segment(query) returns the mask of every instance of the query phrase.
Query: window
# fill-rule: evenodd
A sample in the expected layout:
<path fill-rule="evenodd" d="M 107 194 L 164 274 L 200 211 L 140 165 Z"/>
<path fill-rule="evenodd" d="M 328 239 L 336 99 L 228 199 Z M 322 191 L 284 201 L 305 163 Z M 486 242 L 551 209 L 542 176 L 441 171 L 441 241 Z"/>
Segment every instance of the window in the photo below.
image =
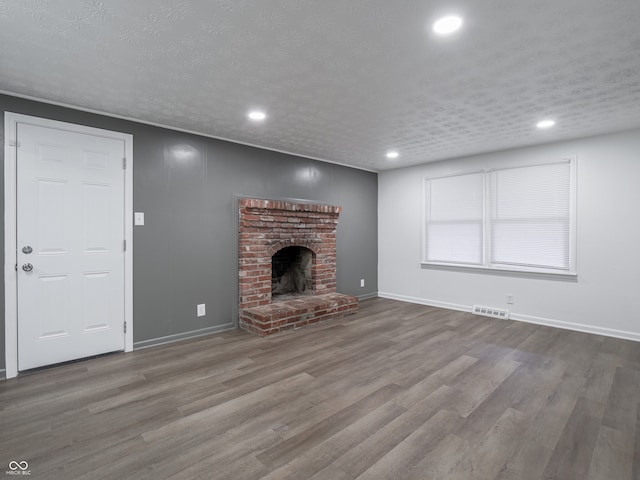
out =
<path fill-rule="evenodd" d="M 575 273 L 575 190 L 574 181 L 575 161 L 567 161 L 522 167 L 506 168 L 425 180 L 424 263 L 480 267 L 494 269 L 571 274 Z"/>
<path fill-rule="evenodd" d="M 425 260 L 431 262 L 483 265 L 484 193 L 484 173 L 475 173 L 427 180 L 425 184 L 426 212 L 425 235 L 426 239 L 425 252 Z"/>

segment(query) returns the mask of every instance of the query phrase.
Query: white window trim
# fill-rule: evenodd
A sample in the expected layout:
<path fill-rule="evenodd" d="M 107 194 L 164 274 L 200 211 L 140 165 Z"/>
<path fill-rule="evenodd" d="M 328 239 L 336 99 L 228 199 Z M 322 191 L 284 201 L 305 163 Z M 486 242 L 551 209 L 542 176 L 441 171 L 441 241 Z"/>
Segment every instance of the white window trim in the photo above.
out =
<path fill-rule="evenodd" d="M 128 134 L 9 112 L 5 112 L 5 137 L 4 192 L 5 260 L 4 264 L 5 298 L 5 375 L 8 380 L 18 375 L 18 353 L 17 349 L 18 333 L 17 302 L 17 242 L 16 238 L 17 228 L 16 220 L 17 198 L 16 194 L 17 172 L 17 154 L 16 135 L 18 122 L 38 126 L 69 130 L 75 132 L 101 136 L 123 140 L 125 145 L 125 155 L 127 162 L 125 173 L 125 222 L 124 231 L 126 243 L 125 258 L 125 320 L 127 327 L 125 335 L 125 352 L 133 352 L 133 197 L 133 136 Z"/>
<path fill-rule="evenodd" d="M 501 272 L 513 274 L 529 274 L 553 277 L 577 278 L 577 171 L 578 165 L 577 156 L 571 156 L 552 161 L 519 165 L 511 167 L 464 171 L 449 175 L 423 178 L 422 201 L 422 213 L 421 266 L 426 267 L 440 267 L 463 270 L 494 272 Z M 491 245 L 490 224 L 491 220 L 488 211 L 490 203 L 490 190 L 488 186 L 488 176 L 491 172 L 513 168 L 533 167 L 560 163 L 566 161 L 570 163 L 570 189 L 569 266 L 568 270 L 521 266 L 496 265 L 489 262 Z M 428 190 L 428 181 L 433 180 L 477 173 L 485 174 L 484 188 L 483 231 L 483 265 L 454 262 L 435 262 L 426 260 L 426 231 L 427 215 L 426 202 Z"/>

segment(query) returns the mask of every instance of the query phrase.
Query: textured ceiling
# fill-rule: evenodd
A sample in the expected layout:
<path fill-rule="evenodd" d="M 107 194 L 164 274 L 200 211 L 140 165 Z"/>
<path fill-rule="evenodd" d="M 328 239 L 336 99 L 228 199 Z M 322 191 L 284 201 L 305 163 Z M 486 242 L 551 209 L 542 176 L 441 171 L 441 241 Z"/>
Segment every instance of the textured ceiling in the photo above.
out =
<path fill-rule="evenodd" d="M 447 1 L 381 0 L 231 0 L 205 1 L 169 0 L 0 0 L 0 90 L 202 133 L 217 137 L 374 170 L 380 170 L 465 155 L 632 128 L 640 126 L 640 0 L 458 0 Z M 449 11 L 463 15 L 465 27 L 451 38 L 437 38 L 429 31 L 432 20 Z M 245 118 L 251 107 L 264 108 L 269 118 L 257 126 Z M 556 128 L 539 132 L 533 125 L 545 116 L 557 119 Z M 401 156 L 392 162 L 384 157 L 387 149 L 397 149 Z"/>

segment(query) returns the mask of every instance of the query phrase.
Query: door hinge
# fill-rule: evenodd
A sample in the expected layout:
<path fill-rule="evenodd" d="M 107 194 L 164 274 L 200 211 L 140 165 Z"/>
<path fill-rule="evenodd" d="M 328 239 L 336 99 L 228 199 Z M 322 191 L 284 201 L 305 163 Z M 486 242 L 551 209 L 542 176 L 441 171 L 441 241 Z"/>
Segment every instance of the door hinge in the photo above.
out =
<path fill-rule="evenodd" d="M 128 332 L 127 331 L 127 323 L 125 320 L 124 325 L 124 333 Z"/>
<path fill-rule="evenodd" d="M 127 157 L 123 157 L 122 160 L 122 166 L 123 170 L 126 170 L 127 165 L 126 158 Z"/>
<path fill-rule="evenodd" d="M 20 147 L 20 142 L 16 140 L 10 139 L 8 141 L 9 146 Z"/>
<path fill-rule="evenodd" d="M 15 266 L 15 270 L 17 273 L 18 269 L 18 265 L 16 262 Z"/>
<path fill-rule="evenodd" d="M 127 245 L 126 239 L 124 240 L 123 241 L 123 251 L 125 251 L 126 253 Z"/>

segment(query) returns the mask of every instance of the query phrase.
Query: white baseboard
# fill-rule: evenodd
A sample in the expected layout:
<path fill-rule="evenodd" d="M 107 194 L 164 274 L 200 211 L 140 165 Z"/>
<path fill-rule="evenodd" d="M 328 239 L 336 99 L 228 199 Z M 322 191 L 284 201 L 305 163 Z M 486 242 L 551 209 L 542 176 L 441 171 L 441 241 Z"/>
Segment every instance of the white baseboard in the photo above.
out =
<path fill-rule="evenodd" d="M 430 306 L 438 307 L 453 310 L 467 312 L 471 312 L 473 307 L 464 305 L 427 299 L 396 294 L 384 292 L 378 292 L 378 297 L 396 300 L 405 302 Z"/>
<path fill-rule="evenodd" d="M 640 342 L 640 333 L 571 322 L 510 312 L 509 319 L 522 322 L 587 333 Z M 418 304 L 443 308 L 466 312 L 471 312 L 473 307 L 465 305 L 458 304 L 396 294 L 383 292 L 378 292 L 380 297 Z"/>
<path fill-rule="evenodd" d="M 510 313 L 510 319 L 523 322 L 547 326 L 586 333 L 595 334 L 610 337 L 640 342 L 640 333 L 607 328 L 552 319 L 514 313 Z"/>

